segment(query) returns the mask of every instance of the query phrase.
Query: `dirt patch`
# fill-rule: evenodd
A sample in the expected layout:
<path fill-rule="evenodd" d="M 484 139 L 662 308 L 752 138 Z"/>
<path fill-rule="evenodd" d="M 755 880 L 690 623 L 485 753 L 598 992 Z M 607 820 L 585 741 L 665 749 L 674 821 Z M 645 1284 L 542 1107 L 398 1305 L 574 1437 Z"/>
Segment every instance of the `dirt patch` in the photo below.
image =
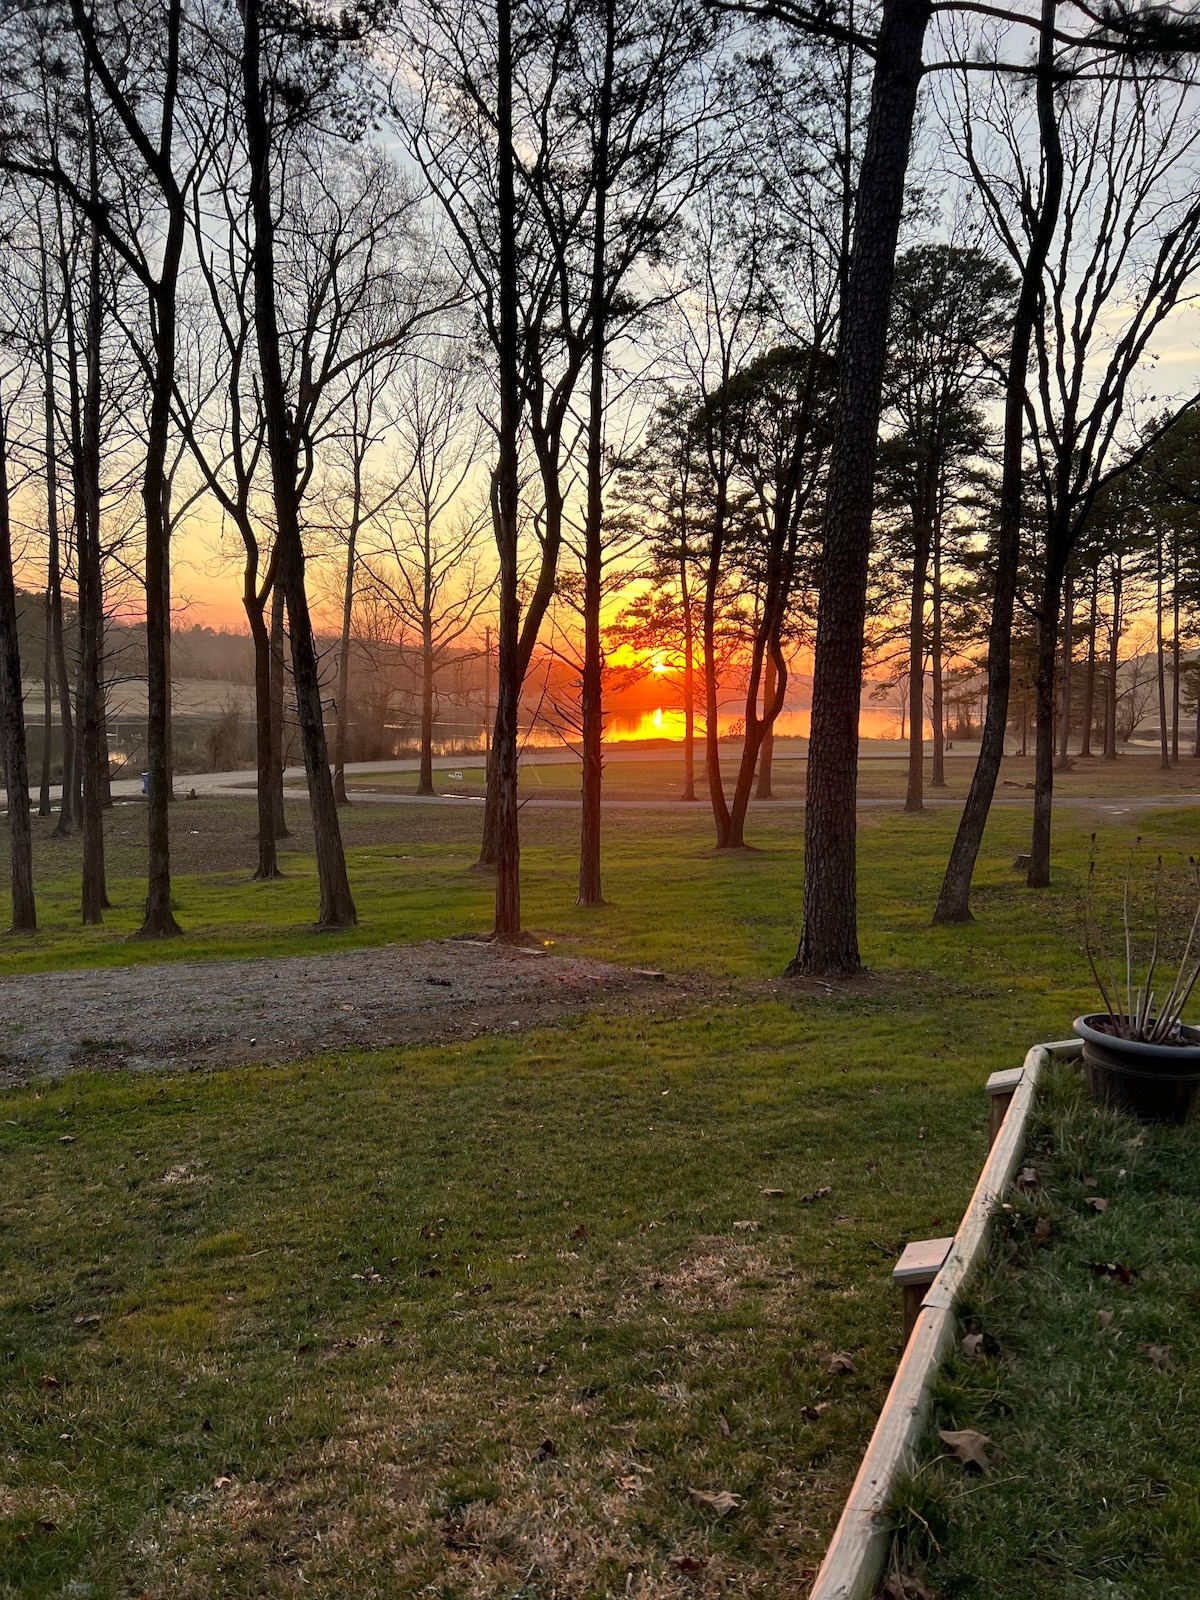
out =
<path fill-rule="evenodd" d="M 625 967 L 458 941 L 283 958 L 98 969 L 13 977 L 0 981 L 0 1085 L 17 1086 L 37 1074 L 60 1075 L 72 1070 L 150 1069 L 290 1060 L 330 1049 L 413 1045 L 542 1025 L 590 1007 L 662 1002 L 672 987 Z"/>

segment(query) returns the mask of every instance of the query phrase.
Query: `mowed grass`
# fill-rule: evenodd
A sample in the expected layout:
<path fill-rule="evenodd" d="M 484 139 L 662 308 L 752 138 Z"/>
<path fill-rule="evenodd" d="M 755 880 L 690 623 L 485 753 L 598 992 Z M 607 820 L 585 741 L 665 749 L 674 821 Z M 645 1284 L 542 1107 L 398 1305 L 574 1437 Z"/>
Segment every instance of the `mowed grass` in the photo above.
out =
<path fill-rule="evenodd" d="M 1200 764 L 1189 756 L 1165 771 L 1156 752 L 1122 753 L 1116 762 L 1074 757 L 1070 769 L 1055 772 L 1055 792 L 1064 799 L 1193 796 L 1200 790 Z M 681 750 L 626 750 L 615 744 L 606 752 L 604 794 L 612 802 L 678 803 L 683 786 L 684 768 Z M 857 790 L 863 802 L 904 801 L 907 783 L 907 751 L 899 740 L 864 740 Z M 576 758 L 548 759 L 542 754 L 522 762 L 519 778 L 521 796 L 533 800 L 579 800 L 581 765 Z M 773 798 L 791 805 L 803 801 L 806 776 L 806 741 L 790 738 L 777 740 L 773 766 Z M 945 786 L 932 788 L 932 759 L 927 753 L 924 764 L 925 798 L 932 803 L 962 801 L 968 790 L 976 763 L 973 746 L 945 753 Z M 485 772 L 477 756 L 449 765 L 438 760 L 433 783 L 438 794 L 479 799 L 484 793 Z M 413 771 L 348 773 L 347 786 L 351 793 L 416 794 L 417 774 Z M 998 799 L 1029 801 L 1034 775 L 1032 755 L 1005 758 Z M 731 796 L 738 772 L 739 749 L 736 741 L 721 742 L 722 777 L 727 794 Z M 697 743 L 695 778 L 701 813 L 707 810 L 703 744 Z"/>
<path fill-rule="evenodd" d="M 962 1328 L 985 1335 L 984 1353 L 972 1360 L 954 1356 L 937 1384 L 935 1430 L 975 1430 L 990 1438 L 994 1469 L 985 1477 L 957 1465 L 932 1431 L 921 1468 L 899 1496 L 903 1564 L 924 1569 L 924 1581 L 946 1600 L 1190 1600 L 1200 1587 L 1200 1129 L 1143 1127 L 1092 1106 L 1078 1071 L 1060 1063 L 1043 1084 L 1026 1155 L 1040 1181 L 1018 1197 L 994 1239 L 986 1268 L 969 1288 L 961 1312 Z"/>
<path fill-rule="evenodd" d="M 1061 1036 L 1090 997 L 1074 922 L 1087 852 L 1086 818 L 1060 818 L 1055 889 L 1031 895 L 1010 867 L 1027 823 L 1018 812 L 997 812 L 980 868 L 976 925 L 934 931 L 927 921 L 954 818 L 876 813 L 864 821 L 860 859 L 863 947 L 876 976 L 862 985 L 788 987 L 775 980 L 795 945 L 802 868 L 795 818 L 755 817 L 755 852 L 715 856 L 703 815 L 606 817 L 606 908 L 575 908 L 575 818 L 568 812 L 525 813 L 526 922 L 559 947 L 689 975 L 684 1004 L 448 1047 L 344 1054 L 302 1064 L 154 1076 L 84 1074 L 0 1096 L 4 1248 L 0 1300 L 0 1587 L 11 1595 L 568 1597 L 800 1593 L 814 1571 L 899 1356 L 899 1314 L 888 1272 L 905 1240 L 954 1230 L 984 1154 L 984 1077 L 1041 1038 Z M 332 940 L 309 931 L 316 889 L 298 807 L 287 878 L 271 886 L 247 882 L 253 809 L 244 802 L 195 801 L 174 810 L 181 939 L 159 948 L 126 942 L 137 921 L 142 811 L 122 806 L 109 819 L 114 910 L 103 930 L 81 933 L 75 921 L 77 843 L 37 838 L 45 933 L 5 944 L 6 969 L 325 950 L 486 927 L 491 883 L 471 870 L 478 820 L 448 809 L 356 807 L 343 817 L 362 926 Z M 1145 849 L 1193 850 L 1197 814 L 1178 810 L 1144 818 Z M 720 1517 L 691 1490 L 737 1495 L 737 1508 Z M 1104 847 L 1122 856 L 1135 830 L 1106 824 Z M 828 1356 L 849 1351 L 857 1371 L 834 1377 Z"/>

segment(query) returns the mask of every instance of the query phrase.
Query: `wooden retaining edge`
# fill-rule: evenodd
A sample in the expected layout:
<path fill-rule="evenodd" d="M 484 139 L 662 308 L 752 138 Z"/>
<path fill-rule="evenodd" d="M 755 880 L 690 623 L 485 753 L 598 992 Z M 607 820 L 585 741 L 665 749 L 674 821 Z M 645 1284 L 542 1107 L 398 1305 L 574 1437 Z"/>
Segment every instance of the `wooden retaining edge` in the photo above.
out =
<path fill-rule="evenodd" d="M 955 1333 L 954 1303 L 969 1274 L 984 1253 L 992 1213 L 1010 1185 L 1023 1153 L 1026 1126 L 1042 1068 L 1050 1056 L 1077 1057 L 1083 1046 L 1075 1038 L 1034 1046 L 1026 1055 L 1022 1077 L 982 1171 L 949 1253 L 924 1300 L 855 1480 L 808 1600 L 872 1600 L 880 1583 L 891 1533 L 888 1511 L 897 1477 L 911 1468 L 928 1417 L 931 1383 Z"/>

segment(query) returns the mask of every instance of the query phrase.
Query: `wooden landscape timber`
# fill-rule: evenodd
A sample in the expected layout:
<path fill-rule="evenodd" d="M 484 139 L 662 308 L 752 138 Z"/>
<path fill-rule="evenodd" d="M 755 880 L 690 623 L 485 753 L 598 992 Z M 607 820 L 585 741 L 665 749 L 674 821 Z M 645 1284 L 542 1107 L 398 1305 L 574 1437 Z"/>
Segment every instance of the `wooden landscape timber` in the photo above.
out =
<path fill-rule="evenodd" d="M 1027 1121 L 1036 1096 L 1040 1072 L 1050 1057 L 1071 1058 L 1082 1052 L 1078 1040 L 1063 1040 L 1030 1048 L 962 1222 L 914 1317 L 897 1372 L 808 1600 L 871 1600 L 880 1582 L 891 1532 L 888 1511 L 897 1479 L 911 1468 L 929 1413 L 931 1384 L 955 1334 L 955 1300 L 984 1253 L 994 1208 L 1008 1190 L 1023 1153 Z M 1009 1090 L 995 1093 L 988 1082 L 993 1108 Z M 922 1241 L 926 1247 L 941 1241 Z"/>

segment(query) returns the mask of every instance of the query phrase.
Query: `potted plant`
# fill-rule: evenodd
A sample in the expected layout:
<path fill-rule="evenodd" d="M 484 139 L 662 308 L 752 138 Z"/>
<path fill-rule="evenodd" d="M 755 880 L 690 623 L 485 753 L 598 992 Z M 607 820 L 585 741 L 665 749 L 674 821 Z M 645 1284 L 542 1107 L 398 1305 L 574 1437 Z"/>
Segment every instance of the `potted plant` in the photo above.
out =
<path fill-rule="evenodd" d="M 1083 1055 L 1089 1088 L 1095 1099 L 1147 1120 L 1183 1123 L 1190 1116 L 1200 1090 L 1200 1030 L 1183 1024 L 1182 1014 L 1200 975 L 1200 902 L 1193 917 L 1184 950 L 1173 978 L 1160 1000 L 1152 985 L 1159 966 L 1161 857 L 1154 892 L 1153 945 L 1144 983 L 1136 983 L 1130 888 L 1131 871 L 1126 874 L 1123 902 L 1125 977 L 1123 989 L 1116 979 L 1101 932 L 1094 922 L 1092 888 L 1096 863 L 1092 853 L 1085 906 L 1085 946 L 1091 969 L 1106 1009 L 1077 1018 L 1073 1030 L 1084 1042 Z"/>

